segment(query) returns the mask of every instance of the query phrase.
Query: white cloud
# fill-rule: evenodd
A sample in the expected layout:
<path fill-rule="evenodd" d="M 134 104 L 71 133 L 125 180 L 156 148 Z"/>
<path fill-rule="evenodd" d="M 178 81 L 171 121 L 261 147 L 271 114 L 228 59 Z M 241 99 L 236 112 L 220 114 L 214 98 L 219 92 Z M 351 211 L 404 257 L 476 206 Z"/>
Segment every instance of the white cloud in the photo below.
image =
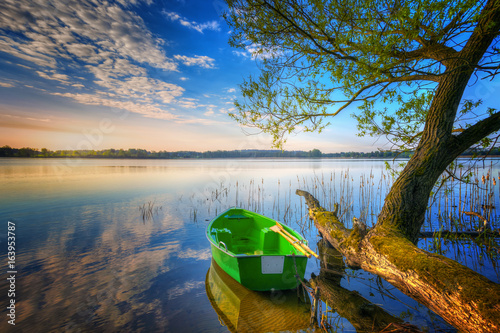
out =
<path fill-rule="evenodd" d="M 38 118 L 32 117 L 20 116 L 8 114 L 3 114 L 2 116 L 10 118 L 14 118 L 18 119 L 29 120 L 37 122 L 45 122 L 43 123 L 51 122 L 52 120 L 48 118 Z"/>
<path fill-rule="evenodd" d="M 16 65 L 19 66 L 29 70 L 33 70 L 33 68 L 25 65 L 19 64 Z"/>
<path fill-rule="evenodd" d="M 228 108 L 230 109 L 223 108 L 219 109 L 219 112 L 223 114 L 233 113 L 237 110 L 234 107 L 232 108 Z"/>
<path fill-rule="evenodd" d="M 214 68 L 214 65 L 215 59 L 211 58 L 207 56 L 199 56 L 197 55 L 193 57 L 184 56 L 180 55 L 175 55 L 174 58 L 182 62 L 184 65 L 189 66 L 199 66 L 201 67 L 211 69 L 209 68 Z"/>
<path fill-rule="evenodd" d="M 177 105 L 181 106 L 183 108 L 194 109 L 199 107 L 198 101 L 197 99 L 189 98 L 182 98 L 177 101 Z"/>
<path fill-rule="evenodd" d="M 53 70 L 48 73 L 40 71 L 36 71 L 37 74 L 41 77 L 49 80 L 53 80 L 61 82 L 61 83 L 70 84 L 68 80 L 69 80 L 69 77 L 67 75 L 63 74 L 59 74 L 57 73 Z"/>
<path fill-rule="evenodd" d="M 182 96 L 185 89 L 177 85 L 149 77 L 146 65 L 167 71 L 178 71 L 178 61 L 190 66 L 195 65 L 212 69 L 214 60 L 208 57 L 184 57 L 173 59 L 166 56 L 162 47 L 166 42 L 152 34 L 147 28 L 142 18 L 128 9 L 140 2 L 151 4 L 151 0 L 119 0 L 119 4 L 94 0 L 60 0 L 32 1 L 5 0 L 0 2 L 0 29 L 13 33 L 0 36 L 0 50 L 18 58 L 34 64 L 33 72 L 46 79 L 60 82 L 70 87 L 79 88 L 87 87 L 89 91 L 96 86 L 82 82 L 91 79 L 99 88 L 87 94 L 53 94 L 73 99 L 77 103 L 114 107 L 141 114 L 147 117 L 163 119 L 176 119 L 176 116 L 166 111 L 166 104 L 175 103 L 176 99 Z M 215 24 L 193 25 L 195 29 L 205 30 L 218 28 Z M 30 69 L 24 64 L 17 65 Z"/>
<path fill-rule="evenodd" d="M 65 45 L 66 50 L 71 54 L 72 54 L 78 58 L 82 58 L 87 60 L 87 62 L 91 63 L 95 63 L 101 60 L 101 58 L 96 51 L 97 49 L 93 45 L 80 43 L 69 43 Z M 112 53 L 108 53 L 109 56 Z"/>
<path fill-rule="evenodd" d="M 234 88 L 231 88 L 227 89 L 227 92 L 230 93 L 235 93 L 236 91 L 236 89 Z"/>
<path fill-rule="evenodd" d="M 177 70 L 174 62 L 167 58 L 159 47 L 163 42 L 152 35 L 147 29 L 142 19 L 133 13 L 125 10 L 116 4 L 102 3 L 95 1 L 60 0 L 33 2 L 20 2 L 16 0 L 4 0 L 0 9 L 3 14 L 0 20 L 0 28 L 24 34 L 27 39 L 17 40 L 7 37 L 2 37 L 8 44 L 2 50 L 40 65 L 55 67 L 54 57 L 71 58 L 72 56 L 87 62 L 94 62 L 98 59 L 102 60 L 109 56 L 129 58 L 141 63 L 147 63 L 155 67 L 171 70 Z"/>
<path fill-rule="evenodd" d="M 250 56 L 252 55 L 247 52 L 243 51 L 233 50 L 232 53 L 238 56 L 246 58 L 252 57 Z"/>
<path fill-rule="evenodd" d="M 167 43 L 150 32 L 141 17 L 128 9 L 140 2 L 150 3 L 152 0 L 118 0 L 118 2 L 104 2 L 96 0 L 56 0 L 34 1 L 2 0 L 0 4 L 0 30 L 7 32 L 0 37 L 0 50 L 20 59 L 18 65 L 30 70 L 43 79 L 55 81 L 72 88 L 72 92 L 62 93 L 55 90 L 56 84 L 46 85 L 53 95 L 71 99 L 77 103 L 115 108 L 142 115 L 146 117 L 169 120 L 179 123 L 212 125 L 220 123 L 213 120 L 173 114 L 178 110 L 199 108 L 198 117 L 203 111 L 206 117 L 214 116 L 216 105 L 204 105 L 195 99 L 183 98 L 184 88 L 176 84 L 150 77 L 151 67 L 165 71 L 178 71 L 181 66 L 196 66 L 208 69 L 215 69 L 215 59 L 200 55 L 188 56 L 180 54 L 173 56 L 166 56 L 163 46 Z M 220 30 L 219 22 L 215 21 L 200 23 L 189 20 L 173 12 L 163 12 L 170 20 L 201 33 Z M 0 87 L 13 87 L 12 83 L 0 82 Z M 186 81 L 188 77 L 182 76 L 177 80 Z M 85 93 L 77 93 L 82 92 L 81 88 L 86 88 Z M 235 92 L 234 87 L 227 92 Z"/>
<path fill-rule="evenodd" d="M 273 50 L 269 50 L 263 49 L 261 45 L 256 44 L 246 45 L 246 51 L 242 51 L 234 50 L 233 53 L 235 55 L 247 58 L 260 59 L 267 59 L 279 56 L 282 52 L 282 51 L 277 48 Z"/>
<path fill-rule="evenodd" d="M 187 109 L 194 109 L 198 108 L 198 106 L 195 102 L 183 101 L 179 101 L 177 104 L 181 107 Z"/>
<path fill-rule="evenodd" d="M 35 52 L 19 42 L 15 41 L 1 35 L 0 40 L 0 48 L 3 52 L 8 53 L 16 57 L 33 63 L 40 66 L 47 67 L 56 68 L 56 60 L 49 56 Z"/>
<path fill-rule="evenodd" d="M 68 93 L 53 93 L 53 95 L 70 98 L 82 104 L 103 106 L 121 109 L 126 111 L 140 114 L 146 117 L 167 120 L 176 120 L 178 117 L 161 108 L 157 105 L 136 103 L 132 101 L 122 101 L 111 99 L 103 98 L 96 95 L 90 94 Z"/>
<path fill-rule="evenodd" d="M 218 22 L 216 21 L 211 21 L 203 23 L 198 23 L 194 21 L 189 21 L 185 18 L 176 13 L 172 12 L 163 11 L 163 14 L 172 21 L 174 22 L 178 22 L 182 25 L 186 27 L 197 31 L 201 33 L 202 33 L 206 30 L 220 31 L 220 26 Z"/>
<path fill-rule="evenodd" d="M 177 85 L 147 77 L 142 71 L 142 68 L 138 68 L 131 67 L 131 72 L 128 74 L 137 74 L 133 76 L 127 76 L 127 72 L 123 72 L 119 64 L 110 65 L 105 63 L 105 68 L 97 67 L 90 68 L 98 80 L 95 83 L 107 89 L 118 96 L 122 96 L 131 99 L 148 103 L 154 101 L 168 104 L 173 102 L 176 97 L 181 97 L 185 89 Z"/>
<path fill-rule="evenodd" d="M 116 0 L 125 7 L 129 7 L 131 5 L 136 5 L 142 2 L 146 3 L 147 5 L 151 5 L 153 2 L 153 0 Z"/>

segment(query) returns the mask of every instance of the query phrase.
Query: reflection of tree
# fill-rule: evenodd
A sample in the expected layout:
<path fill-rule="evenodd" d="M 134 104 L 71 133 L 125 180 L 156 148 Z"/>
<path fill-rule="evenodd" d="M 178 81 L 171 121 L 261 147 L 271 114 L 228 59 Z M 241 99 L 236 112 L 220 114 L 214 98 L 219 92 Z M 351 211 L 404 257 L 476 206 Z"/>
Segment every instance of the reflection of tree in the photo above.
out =
<path fill-rule="evenodd" d="M 319 287 L 320 291 L 321 299 L 326 303 L 342 317 L 349 321 L 358 332 L 377 332 L 389 327 L 405 329 L 405 332 L 418 332 L 420 331 L 411 325 L 406 324 L 399 318 L 395 317 L 380 307 L 372 303 L 363 297 L 356 291 L 351 291 L 340 286 L 340 282 L 343 276 L 345 266 L 341 254 L 335 249 L 327 245 L 324 241 L 320 241 L 318 245 L 321 261 L 321 268 L 319 276 L 312 276 L 310 282 L 313 288 Z"/>

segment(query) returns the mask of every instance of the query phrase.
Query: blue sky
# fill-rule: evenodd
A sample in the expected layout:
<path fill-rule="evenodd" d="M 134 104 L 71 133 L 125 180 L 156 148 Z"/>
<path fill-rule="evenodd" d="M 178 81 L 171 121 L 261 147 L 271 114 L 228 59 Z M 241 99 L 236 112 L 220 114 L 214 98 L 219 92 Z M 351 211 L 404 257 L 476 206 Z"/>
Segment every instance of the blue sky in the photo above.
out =
<path fill-rule="evenodd" d="M 246 135 L 253 129 L 243 129 L 227 116 L 234 109 L 233 102 L 238 96 L 238 85 L 250 74 L 258 72 L 256 61 L 249 50 L 235 50 L 228 45 L 229 29 L 221 16 L 226 4 L 221 0 L 165 0 L 161 1 L 143 0 L 96 1 L 92 0 L 47 0 L 41 1 L 3 0 L 0 4 L 0 145 L 54 149 L 78 149 L 141 148 L 151 150 L 195 150 L 270 149 L 271 141 L 267 135 Z M 290 137 L 284 148 L 288 150 L 307 150 L 318 148 L 325 152 L 356 151 L 372 151 L 382 144 L 371 138 L 357 138 L 355 125 L 348 110 L 334 120 L 335 126 L 331 126 L 321 134 L 299 133 Z"/>

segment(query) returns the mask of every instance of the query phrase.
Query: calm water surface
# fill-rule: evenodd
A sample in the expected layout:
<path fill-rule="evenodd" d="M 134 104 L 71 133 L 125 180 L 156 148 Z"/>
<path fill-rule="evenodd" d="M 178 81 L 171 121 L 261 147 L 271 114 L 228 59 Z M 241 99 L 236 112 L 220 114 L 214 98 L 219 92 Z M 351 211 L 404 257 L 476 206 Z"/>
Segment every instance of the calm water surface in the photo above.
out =
<path fill-rule="evenodd" d="M 231 206 L 238 206 L 256 211 L 284 222 L 303 233 L 314 250 L 319 239 L 314 228 L 310 228 L 305 203 L 294 193 L 298 187 L 313 192 L 326 207 L 342 197 L 351 198 L 345 209 L 346 219 L 362 215 L 368 220 L 373 214 L 368 210 L 359 212 L 358 197 L 362 190 L 367 199 L 380 204 L 387 187 L 383 161 L 339 160 L 120 160 L 7 159 L 0 159 L 0 269 L 3 277 L 0 286 L 1 314 L 0 331 L 46 332 L 50 331 L 95 332 L 139 331 L 146 332 L 226 332 L 230 330 L 304 330 L 303 319 L 308 320 L 308 300 L 293 300 L 293 296 L 249 293 L 236 287 L 211 265 L 210 247 L 205 237 L 205 229 L 210 219 Z M 340 283 L 343 287 L 357 292 L 393 315 L 429 331 L 455 331 L 438 317 L 389 285 L 367 273 L 351 271 Z M 8 221 L 15 223 L 15 297 L 9 297 L 7 246 Z M 465 252 L 463 261 L 498 283 L 498 272 L 487 260 L 479 265 Z M 354 331 L 350 321 L 332 312 L 329 320 L 337 331 Z M 314 258 L 308 261 L 306 278 L 319 273 L 319 263 Z M 9 324 L 6 307 L 15 298 L 15 328 Z M 347 185 L 346 180 L 372 182 L 373 188 L 368 192 L 360 186 Z M 260 305 L 270 305 L 267 315 L 254 316 Z M 150 218 L 145 218 L 139 207 L 152 206 Z M 285 326 L 291 317 L 296 318 L 297 326 Z"/>

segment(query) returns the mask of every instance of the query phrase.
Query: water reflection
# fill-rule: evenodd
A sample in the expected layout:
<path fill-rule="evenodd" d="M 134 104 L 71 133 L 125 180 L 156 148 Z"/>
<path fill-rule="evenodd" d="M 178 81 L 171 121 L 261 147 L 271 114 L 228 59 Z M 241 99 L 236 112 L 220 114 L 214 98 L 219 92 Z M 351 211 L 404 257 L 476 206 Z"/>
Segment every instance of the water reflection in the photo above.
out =
<path fill-rule="evenodd" d="M 205 286 L 207 295 L 214 309 L 219 317 L 231 332 L 270 332 L 289 331 L 293 332 L 309 328 L 310 312 L 310 301 L 307 294 L 299 299 L 296 290 L 269 292 L 257 292 L 249 290 L 233 279 L 218 266 L 216 262 L 212 260 L 211 266 L 206 276 Z"/>
<path fill-rule="evenodd" d="M 20 273 L 17 282 L 19 293 L 16 302 L 18 311 L 16 328 L 23 330 L 30 329 L 37 331 L 84 331 L 121 331 L 140 321 L 140 317 L 152 312 L 162 301 L 154 298 L 143 299 L 142 295 L 153 287 L 156 278 L 163 276 L 175 266 L 177 253 L 182 253 L 181 243 L 175 235 L 183 223 L 173 216 L 165 215 L 159 225 L 131 223 L 121 214 L 107 220 L 95 213 L 93 217 L 102 225 L 97 225 L 80 217 L 80 221 L 84 228 L 76 224 L 70 225 L 58 232 L 51 232 L 43 243 L 38 243 L 34 248 L 23 251 L 19 257 Z M 173 297 L 181 295 L 194 286 L 185 285 L 183 289 L 173 287 L 169 292 Z M 155 237 L 164 238 L 156 243 Z M 161 322 L 162 312 L 156 322 Z M 5 290 L 1 289 L 2 295 L 6 294 Z"/>
<path fill-rule="evenodd" d="M 225 318 L 227 327 L 235 330 L 254 329 L 252 322 L 269 325 L 267 313 L 276 318 L 280 316 L 299 318 L 305 323 L 290 328 L 308 327 L 309 322 L 307 305 L 279 306 L 275 312 L 247 312 L 241 310 L 243 304 L 275 305 L 282 297 L 233 291 L 231 283 L 221 287 L 220 282 L 210 284 L 205 279 L 211 263 L 209 243 L 205 237 L 205 228 L 209 220 L 227 208 L 237 205 L 284 222 L 305 236 L 314 247 L 318 232 L 308 221 L 307 208 L 294 191 L 298 188 L 309 190 L 321 201 L 331 205 L 343 196 L 350 196 L 345 220 L 350 222 L 349 214 L 361 217 L 359 193 L 369 202 L 379 202 L 386 187 L 380 180 L 383 161 L 294 160 L 215 160 L 192 161 L 98 160 L 71 161 L 71 167 L 61 168 L 62 159 L 0 159 L 0 225 L 13 220 L 16 224 L 16 263 L 19 273 L 16 280 L 16 331 L 91 332 L 224 332 L 228 329 L 220 324 L 218 318 Z M 373 276 L 359 272 L 351 278 L 343 278 L 341 283 L 344 288 L 357 291 L 374 304 L 382 304 L 387 311 L 421 327 L 430 327 L 428 323 L 437 321 L 427 309 L 420 309 L 414 300 L 405 298 L 405 305 L 388 298 Z M 494 281 L 498 281 L 498 266 L 489 259 L 476 260 L 471 250 L 462 250 L 458 259 Z M 7 228 L 1 227 L 0 235 L 0 268 L 6 270 Z M 143 221 L 139 207 L 150 202 L 163 209 L 154 212 L 153 218 Z M 5 279 L 0 285 L 0 315 L 5 318 L 8 286 Z M 320 271 L 318 264 L 310 259 L 306 271 L 306 278 Z M 354 330 L 353 325 L 339 316 L 339 331 Z M 495 206 L 500 208 L 498 183 L 494 191 Z M 0 323 L 0 333 L 12 328 L 3 319 Z M 368 173 L 362 187 L 355 180 Z M 283 326 L 271 326 L 268 330 L 288 329 Z M 211 297 L 207 297 L 205 285 L 211 287 Z M 209 277 L 217 275 L 214 267 L 209 270 Z M 490 173 L 496 175 L 500 169 L 496 168 Z M 390 290 L 400 298 L 401 292 Z M 348 308 L 341 303 L 339 311 Z M 348 182 L 348 187 L 339 186 Z"/>

